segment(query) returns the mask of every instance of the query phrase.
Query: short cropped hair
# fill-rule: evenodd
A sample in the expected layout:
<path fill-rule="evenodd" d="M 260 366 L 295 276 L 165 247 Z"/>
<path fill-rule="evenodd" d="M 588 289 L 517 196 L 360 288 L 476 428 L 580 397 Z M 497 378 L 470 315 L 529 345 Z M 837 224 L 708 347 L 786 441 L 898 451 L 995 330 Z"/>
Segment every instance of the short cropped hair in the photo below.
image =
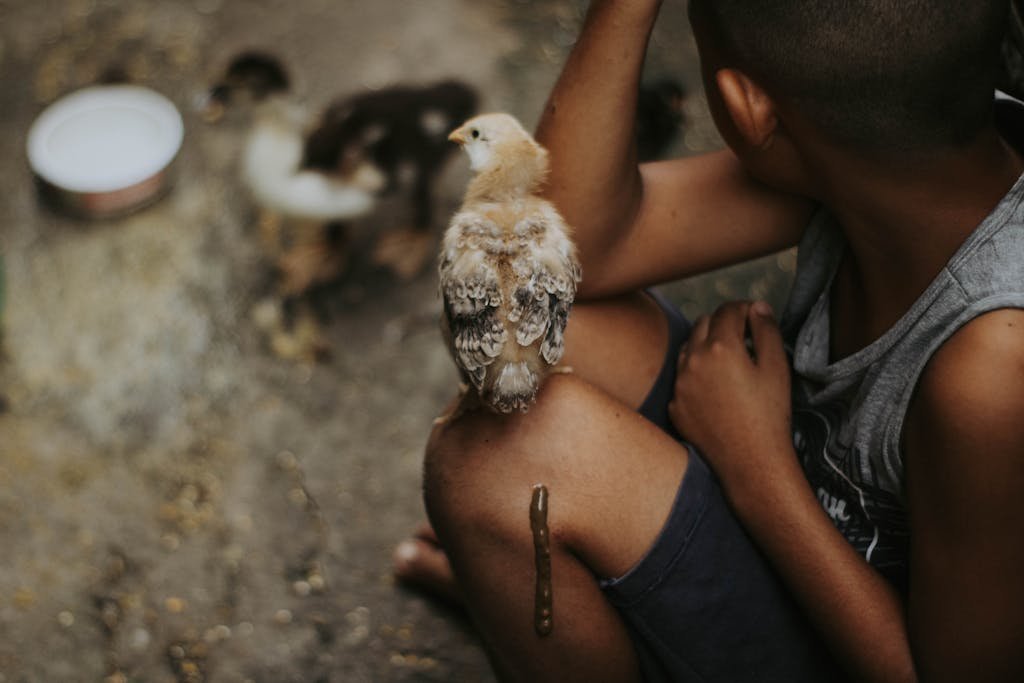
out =
<path fill-rule="evenodd" d="M 835 142 L 877 152 L 923 151 L 967 144 L 991 121 L 1001 45 L 1009 15 L 1009 0 L 701 0 L 691 0 L 691 11 L 699 14 L 724 58 L 763 86 L 771 95 L 786 98 Z"/>

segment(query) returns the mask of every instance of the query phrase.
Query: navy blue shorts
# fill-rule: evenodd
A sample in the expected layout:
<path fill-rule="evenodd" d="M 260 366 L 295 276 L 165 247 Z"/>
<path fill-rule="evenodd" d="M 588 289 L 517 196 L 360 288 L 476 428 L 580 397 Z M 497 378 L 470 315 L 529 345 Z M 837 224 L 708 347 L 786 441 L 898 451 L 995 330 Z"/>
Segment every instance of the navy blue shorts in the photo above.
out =
<path fill-rule="evenodd" d="M 691 458 L 666 525 L 645 557 L 621 578 L 602 581 L 602 590 L 624 619 L 632 635 L 647 681 L 745 683 L 792 683 L 841 681 L 844 677 L 782 584 L 731 512 L 716 479 L 698 453 L 687 445 Z M 669 321 L 670 341 L 660 374 L 639 412 L 677 439 L 681 440 L 668 419 L 667 405 L 672 396 L 679 349 L 689 335 L 690 325 L 678 310 L 656 296 Z"/>

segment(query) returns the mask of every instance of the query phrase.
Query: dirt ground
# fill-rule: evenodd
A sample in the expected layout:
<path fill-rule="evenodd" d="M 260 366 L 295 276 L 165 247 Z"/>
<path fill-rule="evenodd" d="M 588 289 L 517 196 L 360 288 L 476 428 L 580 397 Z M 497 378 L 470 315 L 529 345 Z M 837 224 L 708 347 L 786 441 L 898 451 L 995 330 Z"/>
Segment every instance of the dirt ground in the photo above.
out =
<path fill-rule="evenodd" d="M 248 121 L 243 111 L 210 126 L 196 109 L 203 93 L 234 53 L 251 47 L 273 50 L 289 65 L 299 92 L 314 109 L 345 93 L 456 76 L 480 89 L 486 109 L 510 111 L 532 126 L 578 29 L 585 3 L 575 0 L 135 0 L 0 0 L 0 250 L 4 273 L 0 375 L 0 683 L 55 681 L 240 682 L 493 681 L 473 630 L 457 611 L 394 584 L 390 572 L 390 550 L 423 516 L 419 489 L 422 448 L 432 420 L 455 389 L 456 376 L 435 328 L 439 307 L 433 270 L 403 283 L 364 259 L 376 236 L 408 223 L 408 207 L 402 198 L 384 201 L 376 214 L 358 223 L 354 264 L 330 292 L 326 330 L 333 352 L 330 362 L 309 364 L 281 359 L 269 349 L 251 314 L 272 276 L 256 242 L 256 211 L 238 179 L 237 158 Z M 25 136 L 34 116 L 61 95 L 94 82 L 111 66 L 170 97 L 183 113 L 187 130 L 173 191 L 160 203 L 124 219 L 83 223 L 40 206 L 25 158 Z M 718 145 L 698 91 L 695 53 L 681 1 L 667 3 L 647 67 L 651 76 L 676 74 L 693 90 L 680 154 Z M 782 297 L 794 262 L 788 255 L 669 287 L 671 294 L 691 315 L 729 297 Z M 460 158 L 445 170 L 435 235 L 458 201 L 469 171 Z"/>

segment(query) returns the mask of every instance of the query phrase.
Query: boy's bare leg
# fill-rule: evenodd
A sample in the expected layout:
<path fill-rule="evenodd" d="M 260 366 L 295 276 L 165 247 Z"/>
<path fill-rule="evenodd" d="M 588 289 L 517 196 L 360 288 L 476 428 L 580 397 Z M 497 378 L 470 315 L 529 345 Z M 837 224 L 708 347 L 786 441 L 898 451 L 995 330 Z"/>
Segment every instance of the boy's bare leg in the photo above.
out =
<path fill-rule="evenodd" d="M 573 373 L 634 409 L 638 408 L 648 393 L 661 366 L 668 341 L 667 326 L 663 313 L 648 295 L 636 293 L 630 295 L 592 302 L 579 303 L 574 307 L 566 333 L 566 353 L 561 364 L 573 368 Z M 405 582 L 417 585 L 438 596 L 456 602 L 461 602 L 461 596 L 455 583 L 450 564 L 432 527 L 427 522 L 396 547 L 393 560 L 395 576 Z"/>
<path fill-rule="evenodd" d="M 550 378 L 535 407 L 527 415 L 497 416 L 480 410 L 433 432 L 427 450 L 424 487 L 427 506 L 439 546 L 426 530 L 416 542 L 433 551 L 421 557 L 421 567 L 442 577 L 452 567 L 465 605 L 483 632 L 499 675 L 508 680 L 636 680 L 639 674 L 635 653 L 623 623 L 601 592 L 597 578 L 622 575 L 641 559 L 658 535 L 671 508 L 687 463 L 686 451 L 636 412 L 662 364 L 668 340 L 664 314 L 646 297 L 638 296 L 583 306 L 574 314 L 566 362 L 577 372 Z M 549 490 L 555 630 L 545 638 L 534 632 L 534 551 L 528 516 L 533 485 L 543 483 Z"/>
<path fill-rule="evenodd" d="M 639 292 L 606 300 L 585 302 L 574 307 L 566 333 L 566 352 L 561 364 L 572 367 L 574 373 L 635 410 L 647 396 L 663 363 L 668 341 L 668 327 L 664 312 L 648 294 Z"/>

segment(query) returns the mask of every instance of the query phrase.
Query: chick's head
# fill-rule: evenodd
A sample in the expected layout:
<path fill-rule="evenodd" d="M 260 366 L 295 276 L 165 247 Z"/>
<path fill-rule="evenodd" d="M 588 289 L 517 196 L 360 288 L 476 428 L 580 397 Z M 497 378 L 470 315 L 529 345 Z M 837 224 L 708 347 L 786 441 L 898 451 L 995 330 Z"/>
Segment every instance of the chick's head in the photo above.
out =
<path fill-rule="evenodd" d="M 531 186 L 542 181 L 547 171 L 547 151 L 537 143 L 515 118 L 507 114 L 495 113 L 474 117 L 452 132 L 448 139 L 463 147 L 470 159 L 470 168 L 477 173 L 499 172 L 509 176 L 508 180 Z"/>

